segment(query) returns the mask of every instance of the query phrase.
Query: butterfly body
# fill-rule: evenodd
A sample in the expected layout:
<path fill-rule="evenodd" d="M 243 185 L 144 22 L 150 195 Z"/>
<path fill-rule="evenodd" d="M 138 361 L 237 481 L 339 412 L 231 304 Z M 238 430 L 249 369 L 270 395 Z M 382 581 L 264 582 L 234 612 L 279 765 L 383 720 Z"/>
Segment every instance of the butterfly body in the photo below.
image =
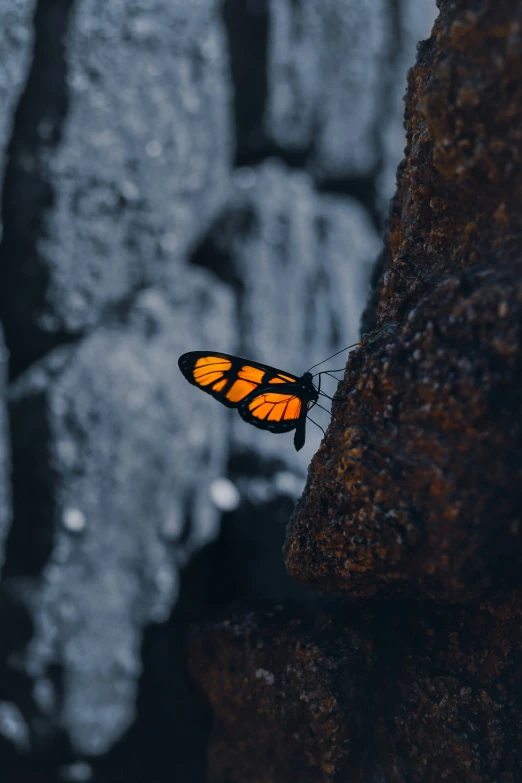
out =
<path fill-rule="evenodd" d="M 232 355 L 210 351 L 197 351 L 183 354 L 178 362 L 181 371 L 189 382 L 203 390 L 228 407 L 237 409 L 241 417 L 247 422 L 259 428 L 275 433 L 287 432 L 295 429 L 294 445 L 297 451 L 304 446 L 307 411 L 318 401 L 318 391 L 315 386 L 310 372 L 297 376 L 263 364 L 242 359 Z"/>

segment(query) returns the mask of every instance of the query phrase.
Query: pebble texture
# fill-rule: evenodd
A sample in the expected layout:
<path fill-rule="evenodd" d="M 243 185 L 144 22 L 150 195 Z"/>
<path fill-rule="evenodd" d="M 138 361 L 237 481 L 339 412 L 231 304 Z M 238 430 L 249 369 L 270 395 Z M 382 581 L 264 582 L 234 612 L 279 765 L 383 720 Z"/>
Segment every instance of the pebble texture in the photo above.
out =
<path fill-rule="evenodd" d="M 209 782 L 242 781 L 257 783 L 285 783 L 290 780 L 314 783 L 385 781 L 392 783 L 428 783 L 446 779 L 458 783 L 516 783 L 522 772 L 519 749 L 522 732 L 522 704 L 519 691 L 520 596 L 466 610 L 445 610 L 426 606 L 420 618 L 416 607 L 406 603 L 361 609 L 339 604 L 301 606 L 289 603 L 246 614 L 237 613 L 194 631 L 191 642 L 191 669 L 212 703 L 215 719 L 209 750 Z"/>
<path fill-rule="evenodd" d="M 520 269 L 520 181 L 519 139 L 522 62 L 518 45 L 521 8 L 511 3 L 483 3 L 478 11 L 465 2 L 442 2 L 432 38 L 421 49 L 417 65 L 411 73 L 407 104 L 408 148 L 392 210 L 389 241 L 392 262 L 381 280 L 378 330 L 353 357 L 337 394 L 329 437 L 313 459 L 306 491 L 290 524 L 285 559 L 291 574 L 308 585 L 353 595 L 405 592 L 453 602 L 461 602 L 515 581 L 522 547 L 520 530 L 522 464 L 519 445 L 521 304 Z"/>

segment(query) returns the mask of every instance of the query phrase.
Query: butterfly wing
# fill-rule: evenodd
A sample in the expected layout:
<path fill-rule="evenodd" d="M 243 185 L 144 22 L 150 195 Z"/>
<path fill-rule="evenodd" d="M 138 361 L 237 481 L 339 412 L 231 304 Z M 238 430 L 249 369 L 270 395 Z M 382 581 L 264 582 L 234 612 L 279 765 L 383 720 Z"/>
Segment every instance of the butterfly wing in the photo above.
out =
<path fill-rule="evenodd" d="M 299 379 L 297 377 L 264 364 L 249 361 L 235 356 L 213 351 L 194 351 L 182 355 L 178 361 L 181 372 L 188 381 L 212 396 L 226 406 L 230 408 L 238 408 L 248 397 L 261 389 L 296 383 Z M 287 428 L 273 431 L 287 432 Z"/>
<path fill-rule="evenodd" d="M 286 384 L 277 391 L 269 387 L 264 387 L 257 393 L 253 393 L 244 399 L 239 406 L 239 413 L 245 421 L 259 428 L 275 433 L 282 433 L 296 429 L 294 440 L 294 446 L 298 452 L 303 446 L 305 441 L 306 418 L 311 399 L 306 389 L 301 384 L 297 384 L 295 390 L 290 384 Z"/>
<path fill-rule="evenodd" d="M 302 394 L 302 389 L 298 386 L 295 391 L 291 389 L 286 385 L 277 391 L 264 386 L 257 394 L 250 395 L 243 400 L 239 407 L 239 412 L 242 418 L 249 423 L 259 428 L 278 433 L 290 431 L 296 427 L 303 415 L 306 415 L 307 406 Z"/>

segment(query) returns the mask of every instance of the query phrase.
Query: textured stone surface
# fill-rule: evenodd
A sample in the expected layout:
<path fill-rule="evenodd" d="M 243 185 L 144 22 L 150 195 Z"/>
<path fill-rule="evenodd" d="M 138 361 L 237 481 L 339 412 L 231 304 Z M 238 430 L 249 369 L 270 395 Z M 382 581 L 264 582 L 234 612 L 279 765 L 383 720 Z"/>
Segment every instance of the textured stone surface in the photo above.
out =
<path fill-rule="evenodd" d="M 0 116 L 0 182 L 3 178 L 5 160 L 8 144 L 13 125 L 13 116 L 18 100 L 26 79 L 31 57 L 33 40 L 33 32 L 31 26 L 31 19 L 35 4 L 34 0 L 14 0 L 2 4 L 0 8 L 0 50 L 2 54 L 2 66 L 0 70 L 0 105 L 2 109 Z"/>
<path fill-rule="evenodd" d="M 78 346 L 58 349 L 20 378 L 13 392 L 12 413 L 16 476 L 23 477 L 24 487 L 18 487 L 16 524 L 10 541 L 11 557 L 24 566 L 35 587 L 27 594 L 36 627 L 26 654 L 26 667 L 33 678 L 44 678 L 52 664 L 63 666 L 63 699 L 57 708 L 76 748 L 86 753 L 100 753 L 119 737 L 133 719 L 136 681 L 140 673 L 141 630 L 147 622 L 166 620 L 178 593 L 178 565 L 217 533 L 219 512 L 210 495 L 212 481 L 224 473 L 227 454 L 226 410 L 209 405 L 205 395 L 189 396 L 175 362 L 189 336 L 206 340 L 219 333 L 223 345 L 230 349 L 231 299 L 227 291 L 215 283 L 210 294 L 208 275 L 192 269 L 179 284 L 176 300 L 171 303 L 155 288 L 139 294 L 123 321 L 100 328 Z M 199 302 L 206 317 L 193 319 L 194 302 Z M 36 519 L 40 537 L 28 534 Z"/>
<path fill-rule="evenodd" d="M 333 771 L 343 766 L 353 752 L 356 739 L 356 726 L 361 720 L 360 710 L 364 700 L 365 674 L 370 668 L 372 654 L 371 643 L 356 631 L 347 633 L 341 640 L 332 633 L 330 618 L 314 616 L 312 611 L 299 613 L 292 605 L 286 610 L 280 604 L 272 611 L 235 616 L 206 628 L 193 638 L 189 657 L 191 670 L 210 701 L 214 712 L 215 720 L 209 748 L 208 779 L 210 783 L 240 780 L 244 783 L 281 783 L 292 780 L 315 781 L 333 780 Z M 344 682 L 346 699 L 340 704 L 338 698 Z"/>
<path fill-rule="evenodd" d="M 329 437 L 314 459 L 306 492 L 290 526 L 285 556 L 293 576 L 317 587 L 358 594 L 400 590 L 427 592 L 440 600 L 462 601 L 516 578 L 522 547 L 520 532 L 522 462 L 520 456 L 520 317 L 522 301 L 520 282 L 520 185 L 519 132 L 522 104 L 519 24 L 522 7 L 517 3 L 483 3 L 480 11 L 466 11 L 467 3 L 441 3 L 441 15 L 411 77 L 407 105 L 408 151 L 394 205 L 390 236 L 391 265 L 381 281 L 380 332 L 352 359 L 336 399 Z"/>
<path fill-rule="evenodd" d="M 460 783 L 516 783 L 522 774 L 519 746 L 522 735 L 522 703 L 519 690 L 520 598 L 466 610 L 437 610 L 427 606 L 419 618 L 416 606 L 391 604 L 369 611 L 338 605 L 301 608 L 293 604 L 278 605 L 270 611 L 231 615 L 228 620 L 212 623 L 193 634 L 190 659 L 192 671 L 212 704 L 215 720 L 209 751 L 209 782 L 276 783 L 297 779 L 306 783 L 388 781 L 392 783 L 427 783 L 445 779 Z"/>
<path fill-rule="evenodd" d="M 161 277 L 165 266 L 180 260 L 226 199 L 232 143 L 226 54 L 216 1 L 210 0 L 187 7 L 185 3 L 159 0 L 153 4 L 130 0 L 113 5 L 97 0 L 79 0 L 72 12 L 69 2 L 39 9 L 39 42 L 13 152 L 6 189 L 9 200 L 3 258 L 5 296 L 4 321 L 14 340 L 20 325 L 29 330 L 32 340 L 17 347 L 26 363 L 40 354 L 61 335 L 78 333 L 100 322 L 108 306 L 130 295 L 138 286 Z M 27 189 L 32 188 L 34 198 L 27 203 Z M 36 135 L 29 122 L 39 123 Z"/>
<path fill-rule="evenodd" d="M 272 0 L 269 39 L 267 121 L 268 132 L 281 147 L 304 150 L 314 147 L 315 166 L 320 176 L 335 179 L 369 173 L 379 160 L 377 138 L 382 102 L 386 92 L 386 65 L 392 46 L 390 8 L 386 0 L 347 2 L 343 0 L 309 0 L 295 3 L 290 0 Z"/>
<path fill-rule="evenodd" d="M 521 188 L 519 150 L 519 118 L 522 113 L 522 91 L 520 87 L 522 60 L 519 47 L 521 5 L 517 3 L 484 3 L 480 11 L 468 10 L 468 4 L 461 2 L 455 5 L 441 4 L 442 13 L 434 29 L 434 36 L 422 49 L 417 67 L 412 71 L 406 109 L 408 150 L 392 212 L 390 243 L 394 264 L 386 278 L 381 298 L 381 310 L 393 315 L 410 309 L 415 298 L 445 274 L 458 270 L 492 265 L 491 258 L 508 262 L 517 257 L 520 247 L 518 232 L 522 218 L 517 206 Z M 424 78 L 429 71 L 432 75 L 428 84 Z"/>

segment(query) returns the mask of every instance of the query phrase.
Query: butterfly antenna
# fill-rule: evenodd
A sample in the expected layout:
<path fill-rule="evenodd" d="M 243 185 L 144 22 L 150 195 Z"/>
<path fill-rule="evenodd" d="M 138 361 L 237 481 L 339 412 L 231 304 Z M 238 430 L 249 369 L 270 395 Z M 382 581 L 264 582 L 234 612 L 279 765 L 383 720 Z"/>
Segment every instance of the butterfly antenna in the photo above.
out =
<path fill-rule="evenodd" d="M 317 375 L 319 375 L 327 373 L 334 373 L 343 372 L 345 369 L 345 367 L 344 367 L 337 370 L 333 370 L 333 369 L 326 371 L 320 371 L 319 373 L 315 374 L 314 373 L 314 378 Z"/>
<path fill-rule="evenodd" d="M 309 417 L 308 416 L 308 420 L 315 424 L 323 433 L 324 436 L 326 436 L 326 434 L 323 428 L 312 419 Z"/>
<path fill-rule="evenodd" d="M 362 340 L 357 342 L 342 349 L 326 359 L 312 366 L 308 371 L 309 372 L 316 367 L 326 362 L 343 352 L 351 348 L 362 344 Z M 384 328 L 384 324 L 380 329 L 375 332 L 373 336 L 378 335 Z"/>
<path fill-rule="evenodd" d="M 333 358 L 343 352 L 351 348 L 361 344 L 361 342 L 359 341 L 340 350 L 332 355 L 326 359 L 309 368 L 308 372 L 309 372 L 316 367 L 319 366 L 332 358 Z"/>

